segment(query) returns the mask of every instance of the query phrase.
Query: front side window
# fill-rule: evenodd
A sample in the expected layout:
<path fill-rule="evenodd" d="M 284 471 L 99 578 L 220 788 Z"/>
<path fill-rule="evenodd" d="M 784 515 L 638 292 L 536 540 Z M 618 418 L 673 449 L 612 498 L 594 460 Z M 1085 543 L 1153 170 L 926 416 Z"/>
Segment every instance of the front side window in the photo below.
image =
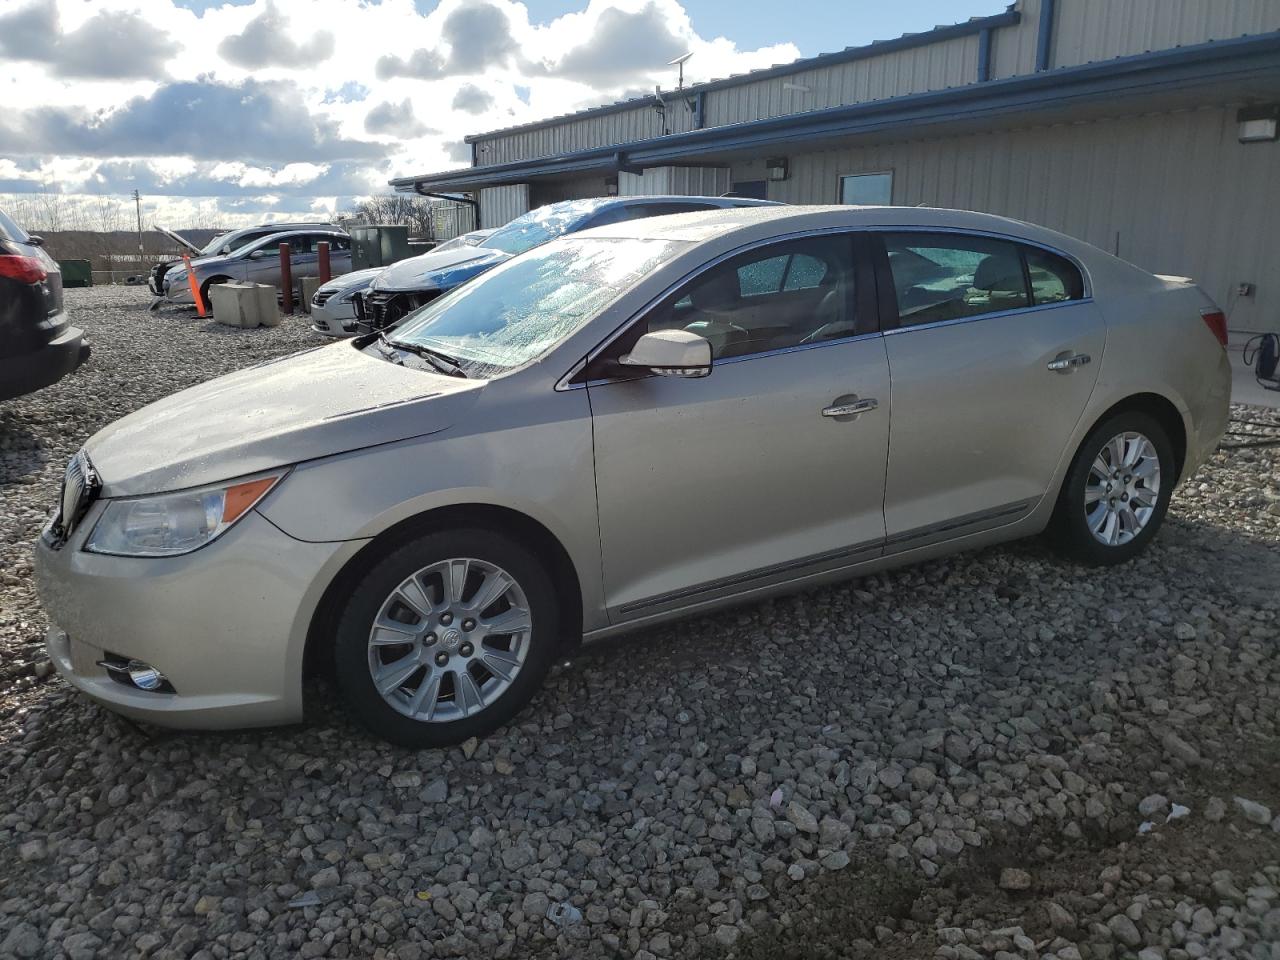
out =
<path fill-rule="evenodd" d="M 642 278 L 685 246 L 679 242 L 651 239 L 573 238 L 563 238 L 510 260 L 410 314 L 394 331 L 394 341 L 436 350 L 456 360 L 467 377 L 486 379 L 505 373 L 539 358 L 587 323 Z"/>
<path fill-rule="evenodd" d="M 1028 307 L 1029 299 L 1020 250 L 1014 243 L 982 237 L 939 233 L 903 234 L 886 234 L 884 239 L 898 305 L 899 323 L 904 326 L 967 318 L 984 314 Z"/>
<path fill-rule="evenodd" d="M 761 247 L 723 262 L 690 280 L 649 314 L 646 330 L 683 329 L 703 336 L 712 344 L 713 360 L 744 356 L 855 335 L 852 238 L 838 235 L 800 239 Z"/>

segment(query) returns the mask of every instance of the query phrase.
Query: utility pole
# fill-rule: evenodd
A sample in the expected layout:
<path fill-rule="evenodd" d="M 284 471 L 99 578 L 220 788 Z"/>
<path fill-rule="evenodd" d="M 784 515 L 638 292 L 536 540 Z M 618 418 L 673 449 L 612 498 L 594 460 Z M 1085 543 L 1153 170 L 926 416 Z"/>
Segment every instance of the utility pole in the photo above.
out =
<path fill-rule="evenodd" d="M 132 197 L 135 201 L 137 222 L 139 261 L 140 269 L 145 267 L 144 246 L 143 246 L 141 213 L 139 192 L 136 188 L 132 193 Z"/>

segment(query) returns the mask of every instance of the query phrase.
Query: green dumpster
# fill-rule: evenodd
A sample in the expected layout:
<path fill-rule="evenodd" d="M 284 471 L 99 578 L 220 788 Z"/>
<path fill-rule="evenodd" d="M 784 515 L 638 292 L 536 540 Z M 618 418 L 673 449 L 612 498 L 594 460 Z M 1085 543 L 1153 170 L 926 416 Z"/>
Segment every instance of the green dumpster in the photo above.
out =
<path fill-rule="evenodd" d="M 93 285 L 91 263 L 88 259 L 70 259 L 58 261 L 62 276 L 62 284 L 63 288 L 82 287 L 89 287 Z"/>

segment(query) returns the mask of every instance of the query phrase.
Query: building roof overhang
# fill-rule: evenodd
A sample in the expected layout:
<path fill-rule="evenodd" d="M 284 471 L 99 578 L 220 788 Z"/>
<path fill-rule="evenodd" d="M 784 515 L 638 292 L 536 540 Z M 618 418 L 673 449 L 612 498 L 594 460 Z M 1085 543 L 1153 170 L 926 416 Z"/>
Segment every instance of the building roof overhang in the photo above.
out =
<path fill-rule="evenodd" d="M 992 126 L 1062 122 L 1126 113 L 1157 111 L 1211 103 L 1280 100 L 1280 31 L 1125 57 L 964 86 L 720 126 L 540 158 L 393 179 L 389 183 L 399 191 L 427 193 L 475 191 L 482 188 L 588 174 L 608 174 L 657 166 L 725 162 L 735 156 L 788 152 L 802 146 L 814 149 L 853 138 L 897 139 L 958 133 Z"/>

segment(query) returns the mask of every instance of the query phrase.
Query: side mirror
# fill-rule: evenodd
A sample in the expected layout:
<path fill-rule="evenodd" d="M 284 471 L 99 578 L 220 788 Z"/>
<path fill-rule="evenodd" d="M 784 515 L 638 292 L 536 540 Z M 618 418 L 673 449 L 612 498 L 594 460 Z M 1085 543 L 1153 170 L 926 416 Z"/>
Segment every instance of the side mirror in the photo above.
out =
<path fill-rule="evenodd" d="M 259 249 L 253 251 L 249 254 L 250 259 L 257 260 L 263 259 L 270 255 L 270 251 Z"/>
<path fill-rule="evenodd" d="M 620 358 L 619 363 L 627 367 L 646 368 L 656 375 L 687 378 L 707 377 L 711 372 L 712 348 L 708 340 L 687 330 L 675 329 L 650 332 L 641 336 L 630 353 Z"/>

